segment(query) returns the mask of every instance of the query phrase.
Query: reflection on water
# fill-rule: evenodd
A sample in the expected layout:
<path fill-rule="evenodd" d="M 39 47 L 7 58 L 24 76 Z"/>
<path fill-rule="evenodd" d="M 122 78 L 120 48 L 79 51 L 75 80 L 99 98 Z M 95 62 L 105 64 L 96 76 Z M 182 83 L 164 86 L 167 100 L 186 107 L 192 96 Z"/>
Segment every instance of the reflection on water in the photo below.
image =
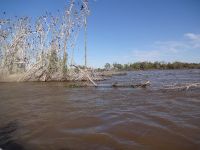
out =
<path fill-rule="evenodd" d="M 137 82 L 140 80 L 151 80 L 152 86 L 146 89 L 114 88 L 76 88 L 70 89 L 65 87 L 65 83 L 0 83 L 0 147 L 9 150 L 17 149 L 38 150 L 91 150 L 95 149 L 100 150 L 130 150 L 134 149 L 149 150 L 175 150 L 179 149 L 183 150 L 194 149 L 192 150 L 200 149 L 200 89 L 191 89 L 188 91 L 168 91 L 160 90 L 164 83 L 165 84 L 195 82 L 200 82 L 200 70 L 183 70 L 179 71 L 157 71 L 131 72 L 126 76 L 113 77 L 109 80 L 101 82 L 101 84 L 110 84 L 115 81 L 124 82 Z"/>

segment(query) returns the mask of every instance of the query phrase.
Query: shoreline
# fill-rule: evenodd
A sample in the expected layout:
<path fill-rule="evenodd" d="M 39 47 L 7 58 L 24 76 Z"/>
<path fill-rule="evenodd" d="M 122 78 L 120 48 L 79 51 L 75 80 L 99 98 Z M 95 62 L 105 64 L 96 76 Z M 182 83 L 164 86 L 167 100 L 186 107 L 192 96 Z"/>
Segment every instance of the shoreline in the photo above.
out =
<path fill-rule="evenodd" d="M 51 78 L 51 80 L 44 80 L 36 79 L 24 80 L 20 80 L 20 78 L 22 78 L 24 74 L 22 73 L 17 74 L 5 75 L 0 76 L 0 83 L 7 83 L 14 82 L 18 83 L 23 82 L 71 82 L 75 83 L 80 82 L 88 82 L 88 77 L 87 77 L 88 75 L 90 79 L 94 81 L 101 81 L 109 79 L 109 77 L 116 76 L 122 76 L 127 74 L 127 72 L 121 71 L 98 71 L 94 73 L 90 71 L 89 70 L 88 74 L 84 75 L 80 77 L 75 77 L 75 75 L 66 74 L 67 75 L 63 78 L 55 77 L 56 78 Z M 77 76 L 79 76 L 78 73 Z"/>
<path fill-rule="evenodd" d="M 76 79 L 68 74 L 67 73 L 66 78 L 52 78 L 51 80 L 47 80 L 47 81 L 35 79 L 27 80 L 18 80 L 24 75 L 22 74 L 14 74 L 10 75 L 5 76 L 0 76 L 0 83 L 13 83 L 30 82 L 58 82 L 75 83 L 79 82 L 82 83 L 90 81 L 85 77 L 81 77 L 83 78 Z M 93 74 L 90 70 L 89 75 L 93 81 L 100 81 L 107 80 L 112 77 L 115 76 L 124 76 L 128 74 L 128 72 L 151 71 L 164 71 L 181 70 L 200 70 L 198 69 L 148 69 L 144 70 L 119 70 L 99 71 L 95 71 Z"/>

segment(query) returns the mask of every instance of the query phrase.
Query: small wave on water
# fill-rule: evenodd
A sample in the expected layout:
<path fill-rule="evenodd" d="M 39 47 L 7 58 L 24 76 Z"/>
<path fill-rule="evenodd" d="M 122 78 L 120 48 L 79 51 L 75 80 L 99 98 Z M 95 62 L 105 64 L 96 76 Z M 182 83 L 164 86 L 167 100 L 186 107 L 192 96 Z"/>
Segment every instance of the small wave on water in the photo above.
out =
<path fill-rule="evenodd" d="M 117 88 L 66 88 L 64 83 L 59 83 L 55 82 L 51 83 L 0 83 L 0 148 L 4 150 L 71 150 L 132 150 L 136 149 L 143 150 L 188 150 L 190 149 L 195 150 L 200 149 L 200 89 L 191 89 L 187 91 L 171 90 L 161 90 L 162 84 L 198 82 L 200 81 L 200 70 L 175 70 L 171 71 L 151 71 L 131 72 L 126 76 L 113 77 L 105 81 L 101 81 L 101 84 L 111 84 L 116 81 L 123 82 L 135 82 L 145 80 L 151 81 L 151 86 L 145 89 Z"/>
<path fill-rule="evenodd" d="M 0 149 L 5 150 L 24 150 L 23 146 L 16 142 L 14 136 L 14 134 L 18 127 L 17 126 L 17 122 L 13 121 L 14 122 L 11 122 L 0 128 Z"/>

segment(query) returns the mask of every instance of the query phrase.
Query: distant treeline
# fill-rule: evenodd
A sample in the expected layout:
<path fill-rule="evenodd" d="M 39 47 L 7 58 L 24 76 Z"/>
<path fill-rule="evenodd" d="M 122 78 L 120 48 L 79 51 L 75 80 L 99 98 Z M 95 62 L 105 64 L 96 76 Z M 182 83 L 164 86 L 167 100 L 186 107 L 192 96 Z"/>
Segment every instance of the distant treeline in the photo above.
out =
<path fill-rule="evenodd" d="M 176 62 L 171 63 L 161 62 L 138 62 L 134 63 L 122 64 L 116 63 L 112 64 L 112 65 L 108 63 L 105 64 L 104 69 L 107 70 L 115 69 L 120 70 L 141 70 L 158 69 L 162 69 L 160 70 L 169 69 L 200 69 L 200 63 L 192 63 Z"/>

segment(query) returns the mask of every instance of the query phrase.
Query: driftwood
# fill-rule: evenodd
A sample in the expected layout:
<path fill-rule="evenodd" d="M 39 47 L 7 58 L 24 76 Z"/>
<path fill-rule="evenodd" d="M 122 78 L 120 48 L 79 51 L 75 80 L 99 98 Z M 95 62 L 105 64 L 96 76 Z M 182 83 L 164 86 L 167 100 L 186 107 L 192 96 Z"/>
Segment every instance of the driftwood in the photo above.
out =
<path fill-rule="evenodd" d="M 83 70 L 79 67 L 75 65 L 70 65 L 78 69 L 82 74 L 84 76 L 96 87 L 97 87 L 97 85 L 88 74 L 87 72 Z"/>
<path fill-rule="evenodd" d="M 116 88 L 120 87 L 118 88 L 130 88 L 128 87 L 133 88 L 145 88 L 150 85 L 150 81 L 145 81 L 147 82 L 136 84 L 120 84 L 116 82 L 113 84 L 112 83 L 112 87 Z"/>
<path fill-rule="evenodd" d="M 163 89 L 168 90 L 188 90 L 193 87 L 198 87 L 196 88 L 200 87 L 200 83 L 186 83 L 188 84 L 180 85 L 175 84 L 173 85 L 165 86 L 165 88 Z"/>
<path fill-rule="evenodd" d="M 124 72 L 120 71 L 117 71 L 111 70 L 109 71 L 107 71 L 99 72 L 99 75 L 105 77 L 119 76 L 122 76 L 127 75 L 127 72 L 122 71 Z"/>
<path fill-rule="evenodd" d="M 150 85 L 150 81 L 144 82 L 145 83 L 133 84 L 120 84 L 116 83 L 112 84 L 102 84 L 96 85 L 98 84 L 94 85 L 91 81 L 92 84 L 89 84 L 85 82 L 81 82 L 77 81 L 79 82 L 73 82 L 66 85 L 66 87 L 71 88 L 79 88 L 88 87 L 103 88 L 145 88 Z"/>

